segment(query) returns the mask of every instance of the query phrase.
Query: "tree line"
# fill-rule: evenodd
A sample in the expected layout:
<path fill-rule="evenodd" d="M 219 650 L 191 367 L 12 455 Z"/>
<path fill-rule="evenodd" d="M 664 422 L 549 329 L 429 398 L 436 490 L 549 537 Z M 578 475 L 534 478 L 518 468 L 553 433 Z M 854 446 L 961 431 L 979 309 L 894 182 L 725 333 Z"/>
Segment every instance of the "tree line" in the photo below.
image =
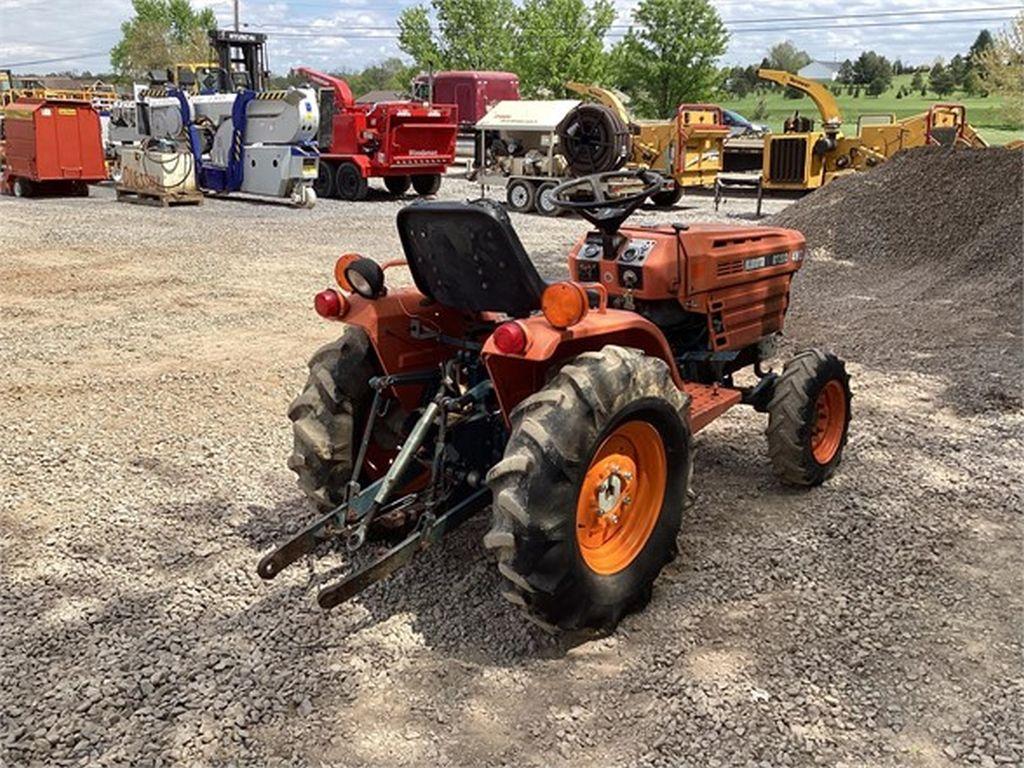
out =
<path fill-rule="evenodd" d="M 720 68 L 730 36 L 710 0 L 639 0 L 624 31 L 615 24 L 614 0 L 453 0 L 428 0 L 429 4 L 406 8 L 398 17 L 399 47 L 411 62 L 394 57 L 356 72 L 341 72 L 357 94 L 375 90 L 407 91 L 413 75 L 430 70 L 507 70 L 519 74 L 523 97 L 556 98 L 567 95 L 563 83 L 573 80 L 615 87 L 626 95 L 637 117 L 669 117 L 680 103 L 720 100 L 741 96 L 770 87 L 756 77 L 757 66 Z M 957 90 L 972 95 L 1003 94 L 1010 125 L 1024 125 L 1024 11 L 997 35 L 982 30 L 968 52 L 925 67 L 910 67 L 869 50 L 840 64 L 837 80 L 829 86 L 840 93 L 879 95 L 891 88 L 895 76 L 913 71 L 913 79 L 897 91 L 897 99 L 916 92 L 944 97 Z M 172 66 L 173 62 L 202 60 L 206 55 L 206 31 L 216 24 L 210 9 L 193 10 L 190 0 L 132 0 L 134 16 L 122 24 L 122 38 L 111 52 L 111 63 L 123 81 L 130 82 L 150 69 Z M 772 46 L 759 66 L 796 72 L 811 61 L 811 57 L 789 40 Z M 275 77 L 275 85 L 298 83 L 301 77 Z"/>
<path fill-rule="evenodd" d="M 717 61 L 725 52 L 729 37 L 721 18 L 708 0 L 641 0 L 632 12 L 631 25 L 623 35 L 610 35 L 616 12 L 610 0 L 527 0 L 519 7 L 511 0 L 431 0 L 430 5 L 414 6 L 403 11 L 398 20 L 400 48 L 422 69 L 493 69 L 517 72 L 524 97 L 558 98 L 566 94 L 563 83 L 570 80 L 614 86 L 631 96 L 632 108 L 641 116 L 662 117 L 672 114 L 680 102 L 705 100 L 715 91 L 721 79 Z M 622 38 L 606 49 L 606 37 Z"/>

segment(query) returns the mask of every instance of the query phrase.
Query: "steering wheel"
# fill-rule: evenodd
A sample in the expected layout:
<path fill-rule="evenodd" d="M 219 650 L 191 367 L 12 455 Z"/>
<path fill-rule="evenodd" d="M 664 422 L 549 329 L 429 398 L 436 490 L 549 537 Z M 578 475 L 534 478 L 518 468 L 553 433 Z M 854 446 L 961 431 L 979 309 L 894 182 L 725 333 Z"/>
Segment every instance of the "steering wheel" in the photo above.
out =
<path fill-rule="evenodd" d="M 561 183 L 549 192 L 551 202 L 564 209 L 577 211 L 600 230 L 610 235 L 615 233 L 624 221 L 652 195 L 662 190 L 667 182 L 660 174 L 647 170 L 619 170 L 569 179 Z M 643 185 L 640 190 L 619 195 L 610 194 L 610 188 L 618 183 L 638 181 Z"/>

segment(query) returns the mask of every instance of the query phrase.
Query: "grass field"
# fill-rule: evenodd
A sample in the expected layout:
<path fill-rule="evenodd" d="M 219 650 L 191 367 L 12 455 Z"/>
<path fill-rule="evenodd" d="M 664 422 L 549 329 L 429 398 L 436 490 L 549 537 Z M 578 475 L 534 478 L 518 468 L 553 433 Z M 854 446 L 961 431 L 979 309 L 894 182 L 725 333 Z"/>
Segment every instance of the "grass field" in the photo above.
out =
<path fill-rule="evenodd" d="M 846 133 L 854 132 L 859 115 L 886 113 L 894 113 L 898 119 L 926 111 L 931 104 L 940 101 L 963 103 L 967 109 L 968 121 L 979 130 L 990 144 L 1003 144 L 1012 140 L 1024 138 L 1024 130 L 1007 126 L 1002 114 L 1002 99 L 998 97 L 970 97 L 960 92 L 941 99 L 930 92 L 926 97 L 917 92 L 898 100 L 895 95 L 901 86 L 909 86 L 913 75 L 902 75 L 895 78 L 891 89 L 877 97 L 865 96 L 863 88 L 859 98 L 844 93 L 836 98 L 843 116 Z M 776 132 L 781 131 L 784 120 L 797 110 L 803 115 L 818 118 L 817 110 L 809 98 L 792 99 L 786 98 L 781 88 L 767 92 L 751 94 L 744 98 L 721 102 L 722 106 L 740 113 L 753 122 L 766 123 Z M 758 119 L 754 116 L 761 98 L 765 101 L 767 117 Z"/>

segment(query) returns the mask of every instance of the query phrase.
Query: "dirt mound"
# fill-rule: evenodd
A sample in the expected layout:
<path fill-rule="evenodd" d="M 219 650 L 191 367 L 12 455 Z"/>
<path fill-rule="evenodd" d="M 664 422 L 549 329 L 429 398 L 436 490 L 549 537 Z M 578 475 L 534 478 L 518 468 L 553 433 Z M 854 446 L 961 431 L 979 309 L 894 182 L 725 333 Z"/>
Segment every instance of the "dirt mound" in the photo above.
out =
<path fill-rule="evenodd" d="M 802 230 L 813 253 L 797 280 L 790 333 L 827 336 L 841 328 L 846 351 L 867 363 L 901 364 L 911 369 L 948 378 L 950 396 L 958 407 L 977 411 L 1020 407 L 1019 369 L 1024 363 L 1020 331 L 1024 262 L 1024 150 L 927 148 L 904 152 L 872 171 L 843 178 L 806 197 L 771 219 L 770 224 Z"/>
<path fill-rule="evenodd" d="M 867 266 L 887 266 L 914 271 L 914 294 L 921 294 L 946 281 L 950 297 L 959 297 L 962 291 L 1004 296 L 1020 292 L 1022 252 L 1024 151 L 1003 149 L 965 150 L 936 147 L 905 152 L 872 171 L 843 178 L 801 200 L 772 219 L 772 224 L 801 229 L 812 248 L 824 248 L 832 258 Z"/>

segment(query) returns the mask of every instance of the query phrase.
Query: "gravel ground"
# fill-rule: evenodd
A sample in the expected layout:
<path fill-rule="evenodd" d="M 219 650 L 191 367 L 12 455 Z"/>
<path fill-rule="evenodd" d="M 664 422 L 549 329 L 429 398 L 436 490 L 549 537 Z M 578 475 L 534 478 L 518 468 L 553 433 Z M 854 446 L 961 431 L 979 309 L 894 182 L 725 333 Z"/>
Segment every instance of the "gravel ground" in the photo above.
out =
<path fill-rule="evenodd" d="M 86 200 L 0 200 L 6 251 L 0 263 L 0 405 L 5 415 L 0 463 L 0 764 L 89 765 L 215 764 L 450 765 L 878 766 L 1019 765 L 1024 761 L 1021 542 L 1024 419 L 1009 380 L 994 382 L 1008 392 L 982 408 L 961 408 L 951 395 L 971 365 L 983 377 L 987 356 L 1006 355 L 1021 370 L 1020 327 L 992 319 L 984 345 L 957 345 L 955 375 L 933 351 L 935 336 L 958 337 L 957 316 L 919 315 L 916 301 L 877 315 L 880 289 L 899 269 L 858 270 L 820 251 L 797 278 L 789 334 L 801 344 L 827 345 L 848 356 L 855 386 L 855 422 L 843 469 L 828 485 L 808 493 L 780 488 L 766 460 L 763 416 L 739 408 L 699 435 L 694 504 L 685 512 L 680 557 L 662 575 L 648 610 L 627 618 L 614 635 L 584 642 L 550 638 L 528 625 L 497 596 L 497 577 L 480 544 L 486 521 L 478 518 L 406 570 L 327 615 L 317 609 L 301 566 L 264 585 L 253 572 L 260 553 L 310 516 L 284 463 L 292 444 L 285 408 L 305 380 L 305 358 L 336 329 L 314 317 L 310 295 L 327 284 L 334 257 L 348 249 L 385 259 L 399 252 L 392 219 L 399 203 L 321 201 L 312 212 L 253 202 L 208 200 L 202 207 L 159 210 L 114 203 L 109 189 Z M 514 216 L 521 238 L 549 276 L 563 274 L 563 252 L 584 227 L 580 220 Z M 644 219 L 695 220 L 711 216 L 706 198 L 689 208 L 641 214 Z M 449 179 L 443 196 L 472 195 L 474 187 Z M 732 201 L 725 215 L 751 211 L 750 201 Z"/>

